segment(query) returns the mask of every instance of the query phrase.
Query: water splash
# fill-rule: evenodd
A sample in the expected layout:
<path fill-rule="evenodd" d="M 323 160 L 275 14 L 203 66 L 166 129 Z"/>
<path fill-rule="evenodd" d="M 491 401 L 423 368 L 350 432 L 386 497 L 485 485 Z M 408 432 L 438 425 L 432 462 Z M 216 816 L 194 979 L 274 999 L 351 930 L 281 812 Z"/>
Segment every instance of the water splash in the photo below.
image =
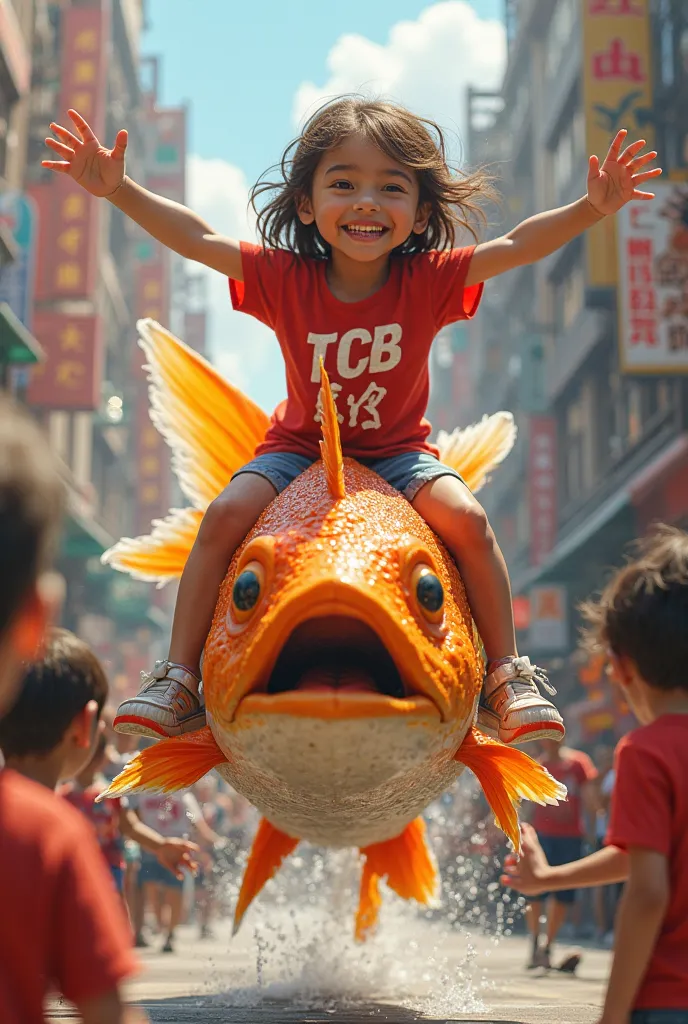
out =
<path fill-rule="evenodd" d="M 487 975 L 490 949 L 481 952 L 475 939 L 488 934 L 497 945 L 502 935 L 509 934 L 520 912 L 521 903 L 502 891 L 497 880 L 503 847 L 494 848 L 497 835 L 474 786 L 463 779 L 426 814 L 430 835 L 442 872 L 442 906 L 429 912 L 404 902 L 385 889 L 378 932 L 362 946 L 353 940 L 353 925 L 361 866 L 356 851 L 324 851 L 302 844 L 248 912 L 242 931 L 229 949 L 228 964 L 240 956 L 242 963 L 253 964 L 255 982 L 235 986 L 229 978 L 230 970 L 218 967 L 206 990 L 225 989 L 211 1000 L 231 1007 L 255 1007 L 274 1000 L 296 1008 L 325 1011 L 387 1001 L 427 1016 L 450 1017 L 458 1013 L 484 1013 L 492 986 Z M 223 901 L 233 907 L 246 855 L 244 851 L 223 881 Z"/>

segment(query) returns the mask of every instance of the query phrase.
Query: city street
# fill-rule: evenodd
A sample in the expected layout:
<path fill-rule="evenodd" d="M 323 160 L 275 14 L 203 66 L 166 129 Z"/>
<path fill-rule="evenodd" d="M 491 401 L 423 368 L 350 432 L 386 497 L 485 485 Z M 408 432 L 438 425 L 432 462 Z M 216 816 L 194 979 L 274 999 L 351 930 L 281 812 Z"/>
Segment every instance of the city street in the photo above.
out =
<path fill-rule="evenodd" d="M 416 921 L 412 931 L 408 923 L 397 922 L 365 950 L 326 934 L 320 947 L 313 936 L 294 948 L 288 926 L 262 935 L 246 930 L 231 943 L 227 925 L 220 927 L 214 940 L 198 942 L 196 929 L 182 928 L 175 955 L 162 955 L 152 948 L 142 952 L 143 974 L 129 986 L 130 997 L 144 1007 L 155 1024 L 190 1024 L 194 1022 L 223 1022 L 229 1024 L 313 1024 L 374 1020 L 396 1024 L 417 1021 L 487 1021 L 525 1024 L 593 1024 L 598 1015 L 610 954 L 586 949 L 576 978 L 555 972 L 527 972 L 524 967 L 528 947 L 523 937 L 492 939 L 450 932 L 443 926 Z M 54 1011 L 51 1021 L 77 1020 L 65 1007 Z M 562 956 L 571 947 L 561 944 Z M 394 946 L 398 949 L 397 959 L 392 960 Z"/>

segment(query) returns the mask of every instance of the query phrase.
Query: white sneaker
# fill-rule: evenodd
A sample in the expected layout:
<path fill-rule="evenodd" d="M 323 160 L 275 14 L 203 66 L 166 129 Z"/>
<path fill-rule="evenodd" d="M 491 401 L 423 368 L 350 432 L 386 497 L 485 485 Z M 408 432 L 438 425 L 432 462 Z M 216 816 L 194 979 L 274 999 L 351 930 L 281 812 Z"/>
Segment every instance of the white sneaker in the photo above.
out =
<path fill-rule="evenodd" d="M 143 735 L 157 739 L 182 735 L 202 728 L 206 723 L 205 709 L 192 687 L 200 682 L 185 666 L 165 661 L 159 661 L 151 674 L 142 673 L 142 686 L 137 696 L 123 701 L 114 720 L 115 731 L 126 734 Z"/>
<path fill-rule="evenodd" d="M 477 724 L 481 730 L 507 744 L 532 742 L 544 739 L 562 740 L 566 733 L 562 718 L 557 708 L 540 693 L 538 686 L 542 686 L 550 694 L 556 693 L 542 670 L 531 664 L 528 657 L 513 657 L 500 664 L 485 680 L 483 691 L 483 701 L 479 706 Z"/>

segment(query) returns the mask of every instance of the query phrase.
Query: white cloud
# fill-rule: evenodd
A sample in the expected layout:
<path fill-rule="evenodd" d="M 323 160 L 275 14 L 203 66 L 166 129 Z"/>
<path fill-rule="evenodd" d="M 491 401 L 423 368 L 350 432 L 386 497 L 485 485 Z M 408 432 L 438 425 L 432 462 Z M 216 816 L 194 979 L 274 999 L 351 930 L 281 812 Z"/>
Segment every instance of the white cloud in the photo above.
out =
<path fill-rule="evenodd" d="M 210 351 L 214 364 L 227 379 L 244 390 L 268 412 L 284 397 L 285 389 L 281 357 L 276 339 L 270 330 L 252 317 L 234 311 L 231 306 L 227 279 L 215 272 L 207 271 L 210 339 Z M 255 224 L 247 209 L 249 186 L 243 170 L 220 159 L 205 159 L 192 155 L 187 161 L 188 205 L 221 234 L 243 240 L 255 239 Z M 194 272 L 199 268 L 193 264 Z"/>
<path fill-rule="evenodd" d="M 343 35 L 331 49 L 327 59 L 329 77 L 323 86 L 304 81 L 297 91 L 293 111 L 295 122 L 299 123 L 321 103 L 337 95 L 354 92 L 394 100 L 404 104 L 418 114 L 434 119 L 451 132 L 462 132 L 465 119 L 465 90 L 469 84 L 489 89 L 498 87 L 505 64 L 506 46 L 504 27 L 499 21 L 481 19 L 470 4 L 461 0 L 447 0 L 428 6 L 415 21 L 402 21 L 392 27 L 386 44 L 375 43 L 361 35 Z"/>

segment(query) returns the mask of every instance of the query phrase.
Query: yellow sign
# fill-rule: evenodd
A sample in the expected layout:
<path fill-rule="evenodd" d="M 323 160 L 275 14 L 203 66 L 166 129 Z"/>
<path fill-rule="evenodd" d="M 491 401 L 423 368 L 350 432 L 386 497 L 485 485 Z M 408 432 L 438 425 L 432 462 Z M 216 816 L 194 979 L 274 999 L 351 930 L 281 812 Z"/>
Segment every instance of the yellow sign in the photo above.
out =
<path fill-rule="evenodd" d="M 583 0 L 584 105 L 588 153 L 597 155 L 603 161 L 612 140 L 620 128 L 627 128 L 630 139 L 645 138 L 649 149 L 654 148 L 654 133 L 651 121 L 652 102 L 650 0 Z M 617 247 L 615 218 L 607 217 L 586 234 L 588 285 L 593 288 L 614 287 L 617 282 Z"/>

